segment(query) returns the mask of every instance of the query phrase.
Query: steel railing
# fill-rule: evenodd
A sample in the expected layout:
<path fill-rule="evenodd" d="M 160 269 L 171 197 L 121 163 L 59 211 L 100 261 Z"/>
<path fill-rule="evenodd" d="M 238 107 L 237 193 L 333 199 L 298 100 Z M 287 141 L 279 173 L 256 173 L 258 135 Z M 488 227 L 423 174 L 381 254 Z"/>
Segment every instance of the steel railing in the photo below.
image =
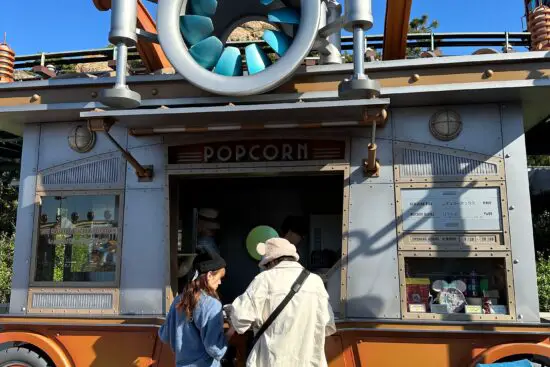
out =
<path fill-rule="evenodd" d="M 407 48 L 423 48 L 430 50 L 446 47 L 501 47 L 504 51 L 512 47 L 521 47 L 530 48 L 530 32 L 466 32 L 464 33 L 412 33 L 407 36 Z M 100 48 L 87 50 L 45 53 L 16 56 L 15 69 L 31 68 L 35 66 L 52 64 L 57 66 L 84 63 L 104 62 L 116 59 L 116 52 L 114 48 Z M 383 49 L 383 35 L 370 35 L 366 37 L 367 47 L 378 50 Z M 353 36 L 343 36 L 341 44 L 342 51 L 348 51 L 353 49 Z M 234 46 L 243 48 L 252 43 L 258 43 L 268 48 L 264 41 L 247 41 L 243 42 L 229 42 Z M 140 56 L 136 48 L 132 46 L 129 50 L 129 60 L 139 60 Z"/>

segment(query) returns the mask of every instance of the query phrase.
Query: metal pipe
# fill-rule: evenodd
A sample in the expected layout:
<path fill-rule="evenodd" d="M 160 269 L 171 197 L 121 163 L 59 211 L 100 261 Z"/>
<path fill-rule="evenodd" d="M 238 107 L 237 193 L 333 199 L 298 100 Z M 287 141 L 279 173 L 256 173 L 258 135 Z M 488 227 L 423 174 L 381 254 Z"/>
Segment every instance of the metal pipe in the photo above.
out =
<path fill-rule="evenodd" d="M 133 136 L 147 136 L 161 134 L 188 133 L 202 133 L 209 132 L 232 131 L 268 130 L 279 129 L 308 129 L 317 128 L 340 127 L 348 127 L 361 126 L 366 124 L 365 122 L 355 121 L 339 121 L 335 122 L 326 122 L 306 124 L 295 123 L 279 124 L 267 124 L 259 126 L 233 125 L 212 126 L 200 127 L 176 127 L 154 128 L 134 128 L 130 129 L 130 134 Z"/>
<path fill-rule="evenodd" d="M 126 87 L 126 78 L 128 51 L 128 46 L 121 41 L 116 48 L 117 52 L 116 53 L 116 84 L 115 88 L 118 87 Z"/>
<path fill-rule="evenodd" d="M 111 10 L 111 29 L 109 35 L 109 40 L 114 44 L 124 43 L 128 46 L 132 46 L 136 44 L 137 40 L 136 28 L 137 26 L 137 0 L 113 0 Z"/>
<path fill-rule="evenodd" d="M 108 131 L 103 131 L 108 138 L 117 148 L 128 162 L 135 170 L 138 177 L 145 177 L 149 178 L 152 177 L 151 172 L 143 167 L 133 156 L 129 153 L 110 135 Z"/>
<path fill-rule="evenodd" d="M 377 124 L 375 120 L 372 124 L 371 142 L 371 144 L 375 145 L 376 132 Z"/>
<path fill-rule="evenodd" d="M 363 26 L 355 26 L 353 35 L 354 39 L 354 52 L 353 56 L 354 64 L 354 75 L 356 79 L 365 79 L 364 68 L 365 42 Z"/>
<path fill-rule="evenodd" d="M 505 44 L 506 52 L 508 52 L 509 46 L 509 33 L 507 32 L 505 32 Z"/>

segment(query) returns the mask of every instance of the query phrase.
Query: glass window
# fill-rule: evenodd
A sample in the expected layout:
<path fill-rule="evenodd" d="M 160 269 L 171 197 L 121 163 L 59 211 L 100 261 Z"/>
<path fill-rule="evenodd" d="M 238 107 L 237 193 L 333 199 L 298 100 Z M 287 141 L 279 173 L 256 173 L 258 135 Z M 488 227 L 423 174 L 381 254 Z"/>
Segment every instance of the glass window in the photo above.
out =
<path fill-rule="evenodd" d="M 119 209 L 120 196 L 116 195 L 77 195 L 73 196 L 42 196 L 39 214 L 39 233 L 36 251 L 36 268 L 34 281 L 41 282 L 114 282 L 116 275 L 117 259 L 119 255 L 119 240 L 120 236 Z"/>
<path fill-rule="evenodd" d="M 440 314 L 501 315 L 509 315 L 511 304 L 508 296 L 507 271 L 505 258 L 471 258 L 449 257 L 429 258 L 407 257 L 405 261 L 407 312 Z"/>

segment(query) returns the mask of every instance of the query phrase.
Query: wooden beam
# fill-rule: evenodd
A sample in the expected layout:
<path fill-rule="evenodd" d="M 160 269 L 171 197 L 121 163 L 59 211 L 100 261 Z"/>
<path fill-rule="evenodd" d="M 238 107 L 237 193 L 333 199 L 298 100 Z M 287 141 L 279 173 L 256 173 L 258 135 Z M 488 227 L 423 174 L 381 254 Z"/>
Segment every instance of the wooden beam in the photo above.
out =
<path fill-rule="evenodd" d="M 172 67 L 161 47 L 159 44 L 151 43 L 141 40 L 138 43 L 138 51 L 148 71 L 151 72 Z M 157 32 L 156 24 L 150 13 L 147 10 L 142 1 L 138 1 L 138 17 L 137 21 L 140 28 L 147 32 L 156 34 Z"/>
<path fill-rule="evenodd" d="M 150 43 L 144 40 L 139 40 L 137 45 L 138 51 L 143 62 L 148 71 L 152 72 L 163 69 L 170 68 L 171 65 L 159 44 Z M 157 32 L 156 23 L 141 0 L 138 0 L 137 26 L 147 32 L 156 34 Z M 97 9 L 101 11 L 106 11 L 111 9 L 111 0 L 92 0 Z"/>
<path fill-rule="evenodd" d="M 382 56 L 384 60 L 392 60 L 405 58 L 406 52 L 406 47 L 407 35 L 409 27 L 409 22 L 412 3 L 412 0 L 387 0 L 386 14 L 385 19 L 383 52 Z"/>

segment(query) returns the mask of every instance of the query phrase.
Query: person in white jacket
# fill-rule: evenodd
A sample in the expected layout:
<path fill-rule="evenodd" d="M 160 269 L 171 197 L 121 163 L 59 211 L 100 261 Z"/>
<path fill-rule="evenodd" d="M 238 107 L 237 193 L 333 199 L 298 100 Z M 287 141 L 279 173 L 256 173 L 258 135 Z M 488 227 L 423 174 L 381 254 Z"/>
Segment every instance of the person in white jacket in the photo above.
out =
<path fill-rule="evenodd" d="M 333 312 L 322 280 L 318 275 L 311 273 L 305 280 L 301 288 L 272 323 L 259 338 L 251 351 L 247 360 L 247 367 L 315 367 L 327 367 L 325 352 L 325 337 L 334 334 L 336 330 Z M 237 333 L 243 334 L 250 328 L 256 333 L 289 292 L 292 286 L 304 269 L 298 262 L 299 256 L 294 245 L 284 238 L 273 238 L 259 245 L 258 250 L 263 257 L 259 265 L 264 271 L 257 275 L 243 294 L 236 299 L 228 309 L 231 325 Z"/>

